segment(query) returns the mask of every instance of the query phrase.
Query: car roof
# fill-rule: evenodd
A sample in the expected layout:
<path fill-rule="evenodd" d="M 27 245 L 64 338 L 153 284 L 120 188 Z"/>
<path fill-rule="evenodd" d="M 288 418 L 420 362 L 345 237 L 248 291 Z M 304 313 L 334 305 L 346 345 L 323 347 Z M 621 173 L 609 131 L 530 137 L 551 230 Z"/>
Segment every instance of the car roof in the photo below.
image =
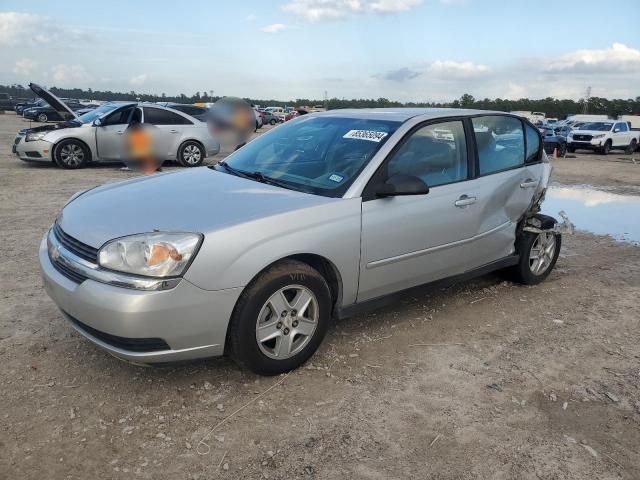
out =
<path fill-rule="evenodd" d="M 327 116 L 349 118 L 355 118 L 377 120 L 388 120 L 402 122 L 414 117 L 421 116 L 425 120 L 455 116 L 471 116 L 481 114 L 504 114 L 504 112 L 468 109 L 446 108 L 367 108 L 363 109 L 337 109 L 324 112 L 316 112 L 311 114 L 315 116 Z"/>

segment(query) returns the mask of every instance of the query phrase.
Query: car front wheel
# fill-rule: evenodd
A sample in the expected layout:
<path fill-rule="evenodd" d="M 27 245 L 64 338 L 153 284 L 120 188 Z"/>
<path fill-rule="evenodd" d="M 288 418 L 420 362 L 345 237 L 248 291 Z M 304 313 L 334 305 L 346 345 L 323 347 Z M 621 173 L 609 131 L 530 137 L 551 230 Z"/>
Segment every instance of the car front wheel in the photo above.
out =
<path fill-rule="evenodd" d="M 38 115 L 38 121 L 43 123 L 48 121 L 48 116 L 44 113 L 42 113 Z"/>
<path fill-rule="evenodd" d="M 192 141 L 188 141 L 181 145 L 178 156 L 178 160 L 180 164 L 185 167 L 193 167 L 200 166 L 203 162 L 205 157 L 205 153 L 203 147 L 196 142 Z"/>
<path fill-rule="evenodd" d="M 269 122 L 269 124 L 273 126 L 274 125 L 278 122 L 274 119 L 271 119 Z"/>
<path fill-rule="evenodd" d="M 312 356 L 322 342 L 327 329 L 331 313 L 331 297 L 328 285 L 322 275 L 307 264 L 293 260 L 285 260 L 271 267 L 259 275 L 245 290 L 238 301 L 231 320 L 229 331 L 229 343 L 234 357 L 242 365 L 256 373 L 266 375 L 275 375 L 295 369 Z"/>
<path fill-rule="evenodd" d="M 84 167 L 88 162 L 90 157 L 90 153 L 87 147 L 82 143 L 73 139 L 61 141 L 55 148 L 53 154 L 53 158 L 55 162 L 59 167 L 67 169 L 76 169 Z"/>

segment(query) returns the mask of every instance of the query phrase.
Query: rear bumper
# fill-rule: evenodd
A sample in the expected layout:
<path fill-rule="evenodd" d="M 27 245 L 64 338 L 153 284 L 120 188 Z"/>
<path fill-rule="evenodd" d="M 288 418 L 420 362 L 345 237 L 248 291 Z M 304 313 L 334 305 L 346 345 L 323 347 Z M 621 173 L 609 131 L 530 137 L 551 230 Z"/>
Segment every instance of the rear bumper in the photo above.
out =
<path fill-rule="evenodd" d="M 157 363 L 179 361 L 223 355 L 227 328 L 233 309 L 243 288 L 214 291 L 203 290 L 183 279 L 174 289 L 159 291 L 143 291 L 113 286 L 88 279 L 79 283 L 65 276 L 54 267 L 49 257 L 45 238 L 40 246 L 39 257 L 44 287 L 47 293 L 58 306 L 71 326 L 89 340 L 119 358 L 138 363 Z"/>

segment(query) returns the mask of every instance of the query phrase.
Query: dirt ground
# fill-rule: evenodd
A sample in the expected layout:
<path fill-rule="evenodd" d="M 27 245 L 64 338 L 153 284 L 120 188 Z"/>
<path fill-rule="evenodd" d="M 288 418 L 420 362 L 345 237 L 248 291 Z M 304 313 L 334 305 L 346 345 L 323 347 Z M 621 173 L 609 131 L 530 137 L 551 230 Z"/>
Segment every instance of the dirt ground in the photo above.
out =
<path fill-rule="evenodd" d="M 588 479 L 640 478 L 640 247 L 581 232 L 566 238 L 556 269 L 544 284 L 533 287 L 518 286 L 493 275 L 417 298 L 409 298 L 376 312 L 336 322 L 312 362 L 287 376 L 264 378 L 239 369 L 229 358 L 162 368 L 144 368 L 123 363 L 90 344 L 68 326 L 41 287 L 37 258 L 38 242 L 68 197 L 78 190 L 132 176 L 113 165 L 74 171 L 25 164 L 9 153 L 14 134 L 26 122 L 12 114 L 0 115 L 0 239 L 3 255 L 0 270 L 0 476 L 5 479 L 165 479 L 267 478 L 362 479 Z M 625 193 L 639 189 L 640 165 L 632 165 L 624 154 L 607 157 L 580 154 L 555 162 L 557 182 L 588 183 Z"/>

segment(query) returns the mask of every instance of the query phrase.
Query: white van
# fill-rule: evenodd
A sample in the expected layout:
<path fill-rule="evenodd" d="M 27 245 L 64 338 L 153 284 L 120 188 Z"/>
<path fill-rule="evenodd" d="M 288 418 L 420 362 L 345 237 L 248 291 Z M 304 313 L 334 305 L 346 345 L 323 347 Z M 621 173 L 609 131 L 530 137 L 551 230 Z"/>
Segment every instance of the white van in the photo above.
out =
<path fill-rule="evenodd" d="M 628 122 L 631 127 L 632 128 L 637 129 L 635 128 L 640 128 L 640 115 L 622 115 L 618 117 L 618 120 Z"/>
<path fill-rule="evenodd" d="M 575 114 L 567 116 L 566 120 L 576 122 L 601 122 L 609 120 L 609 116 L 602 114 L 603 115 L 585 114 Z"/>

